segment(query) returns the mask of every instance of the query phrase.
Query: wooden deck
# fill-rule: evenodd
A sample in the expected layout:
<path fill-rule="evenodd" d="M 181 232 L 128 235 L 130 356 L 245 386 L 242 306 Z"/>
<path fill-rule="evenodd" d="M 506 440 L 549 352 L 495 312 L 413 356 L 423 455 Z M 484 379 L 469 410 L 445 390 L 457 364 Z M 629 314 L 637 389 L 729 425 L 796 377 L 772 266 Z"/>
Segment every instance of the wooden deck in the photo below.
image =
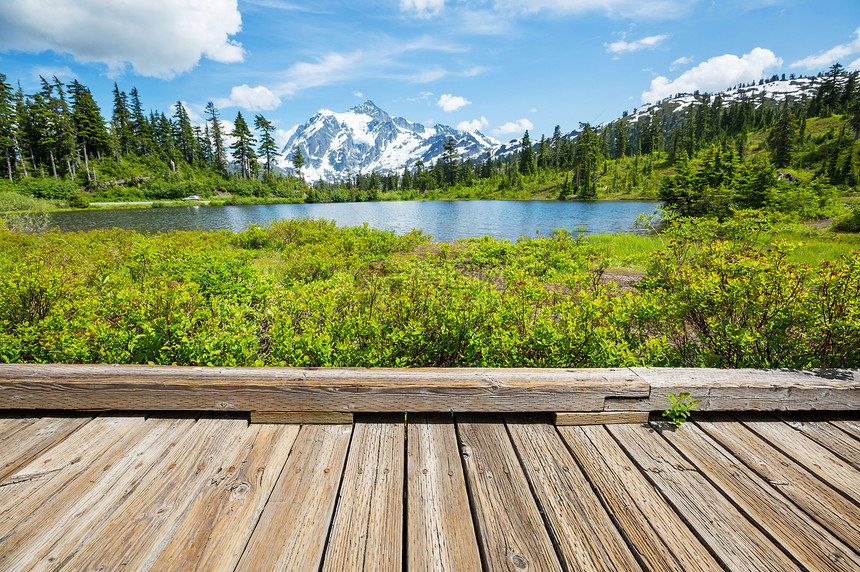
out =
<path fill-rule="evenodd" d="M 855 412 L 785 413 L 700 413 L 676 432 L 653 423 L 556 427 L 544 414 L 441 414 L 357 415 L 355 424 L 249 424 L 247 414 L 122 412 L 79 414 L 17 410 L 0 415 L 0 570 L 246 570 L 251 571 L 438 570 L 751 570 L 860 570 L 860 414 Z"/>

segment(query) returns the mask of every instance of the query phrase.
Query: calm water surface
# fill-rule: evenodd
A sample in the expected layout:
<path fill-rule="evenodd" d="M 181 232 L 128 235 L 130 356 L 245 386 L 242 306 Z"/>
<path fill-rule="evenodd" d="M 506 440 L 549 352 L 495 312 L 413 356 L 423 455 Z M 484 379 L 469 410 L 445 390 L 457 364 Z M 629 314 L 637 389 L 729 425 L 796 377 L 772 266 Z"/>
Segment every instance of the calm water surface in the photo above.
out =
<path fill-rule="evenodd" d="M 51 213 L 51 226 L 66 231 L 76 231 L 116 227 L 144 232 L 163 232 L 173 230 L 214 230 L 225 229 L 237 232 L 247 229 L 250 224 L 265 225 L 279 219 L 310 217 L 333 220 L 342 226 L 353 226 L 365 223 L 374 228 L 391 230 L 401 234 L 417 228 L 439 241 L 453 241 L 461 238 L 487 236 L 514 241 L 521 236 L 549 235 L 557 227 L 575 232 L 584 228 L 588 233 L 616 233 L 632 231 L 637 216 L 643 213 L 653 213 L 658 203 L 633 201 L 568 202 L 554 201 L 479 201 L 401 201 L 387 202 L 191 207 L 80 211 Z"/>

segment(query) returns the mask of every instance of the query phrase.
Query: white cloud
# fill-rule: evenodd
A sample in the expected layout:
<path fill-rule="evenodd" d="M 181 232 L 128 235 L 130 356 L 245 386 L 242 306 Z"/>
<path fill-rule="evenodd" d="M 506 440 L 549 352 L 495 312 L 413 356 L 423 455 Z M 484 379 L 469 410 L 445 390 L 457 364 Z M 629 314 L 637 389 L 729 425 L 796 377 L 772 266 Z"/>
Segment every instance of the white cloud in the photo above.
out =
<path fill-rule="evenodd" d="M 548 11 L 560 13 L 580 13 L 596 11 L 611 16 L 619 16 L 628 18 L 657 19 L 669 19 L 679 17 L 689 12 L 694 3 L 687 0 L 496 0 L 495 4 L 498 9 L 511 12 L 532 13 L 542 11 Z"/>
<path fill-rule="evenodd" d="M 630 42 L 628 42 L 623 39 L 605 45 L 608 52 L 618 54 L 643 50 L 644 49 L 652 49 L 656 47 L 666 39 L 668 38 L 668 35 L 654 35 Z"/>
<path fill-rule="evenodd" d="M 423 17 L 428 17 L 438 14 L 444 6 L 446 0 L 400 0 L 400 10 L 406 12 L 414 12 Z"/>
<path fill-rule="evenodd" d="M 854 33 L 857 37 L 852 41 L 846 44 L 840 44 L 820 54 L 807 57 L 791 64 L 791 67 L 802 67 L 811 70 L 818 70 L 827 67 L 841 59 L 860 52 L 860 28 L 857 28 Z"/>
<path fill-rule="evenodd" d="M 438 106 L 447 112 L 452 112 L 465 106 L 471 104 L 471 102 L 460 96 L 455 96 L 451 94 L 442 94 L 436 104 Z"/>
<path fill-rule="evenodd" d="M 428 83 L 439 80 L 447 75 L 447 71 L 442 68 L 436 67 L 420 71 L 410 76 L 410 80 L 416 83 Z"/>
<path fill-rule="evenodd" d="M 854 61 L 846 66 L 846 69 L 850 71 L 860 71 L 860 58 L 858 58 L 858 59 Z"/>
<path fill-rule="evenodd" d="M 537 108 L 533 107 L 530 109 L 530 113 L 537 113 Z"/>
<path fill-rule="evenodd" d="M 475 119 L 471 121 L 463 121 L 457 124 L 457 129 L 463 131 L 467 131 L 471 132 L 478 131 L 489 124 L 488 120 L 483 116 L 479 119 Z"/>
<path fill-rule="evenodd" d="M 497 136 L 512 133 L 522 133 L 525 131 L 534 127 L 533 123 L 526 118 L 523 118 L 516 121 L 508 122 L 493 130 L 493 134 Z"/>
<path fill-rule="evenodd" d="M 353 91 L 353 95 L 360 99 L 364 97 L 363 93 L 359 91 Z"/>
<path fill-rule="evenodd" d="M 31 76 L 34 81 L 38 81 L 41 76 L 50 81 L 55 76 L 62 81 L 66 82 L 75 79 L 76 75 L 68 66 L 56 67 L 38 66 L 32 70 Z"/>
<path fill-rule="evenodd" d="M 693 62 L 693 57 L 680 57 L 672 62 L 670 69 L 671 72 L 681 67 L 688 65 Z"/>
<path fill-rule="evenodd" d="M 143 2 L 104 0 L 5 0 L 0 15 L 0 50 L 17 50 L 29 52 L 53 51 L 74 56 L 76 60 L 87 63 L 95 62 L 107 65 L 112 74 L 122 73 L 129 64 L 138 74 L 169 79 L 192 69 L 202 57 L 224 63 L 243 62 L 244 52 L 241 44 L 229 38 L 241 31 L 241 19 L 236 0 L 150 0 Z"/>
<path fill-rule="evenodd" d="M 233 106 L 238 107 L 252 111 L 271 110 L 277 108 L 281 103 L 280 98 L 269 89 L 263 86 L 257 86 L 252 88 L 246 84 L 232 87 L 230 98 L 224 99 L 220 99 L 215 102 L 218 107 L 229 107 Z"/>
<path fill-rule="evenodd" d="M 765 70 L 782 65 L 782 59 L 777 57 L 772 51 L 758 47 L 740 57 L 730 54 L 714 57 L 681 74 L 677 79 L 671 81 L 663 76 L 655 78 L 651 81 L 650 89 L 642 94 L 642 102 L 651 102 L 680 93 L 689 93 L 698 90 L 705 92 L 717 92 L 737 83 L 753 81 L 763 77 Z"/>
<path fill-rule="evenodd" d="M 327 85 L 356 76 L 356 70 L 360 69 L 363 56 L 363 52 L 359 50 L 348 54 L 331 53 L 319 58 L 314 62 L 299 62 L 290 67 L 284 74 L 286 80 L 273 91 L 278 95 L 292 95 L 300 90 Z"/>

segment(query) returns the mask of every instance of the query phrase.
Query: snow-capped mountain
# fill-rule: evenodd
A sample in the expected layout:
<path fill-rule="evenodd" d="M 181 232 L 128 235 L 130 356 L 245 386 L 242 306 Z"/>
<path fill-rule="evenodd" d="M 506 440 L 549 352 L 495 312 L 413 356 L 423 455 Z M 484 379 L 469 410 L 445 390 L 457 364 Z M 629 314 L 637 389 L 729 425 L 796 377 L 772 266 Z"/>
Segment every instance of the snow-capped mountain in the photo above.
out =
<path fill-rule="evenodd" d="M 717 94 L 712 94 L 712 101 L 716 96 L 720 96 L 724 105 L 743 100 L 747 100 L 753 103 L 757 108 L 765 99 L 779 103 L 789 98 L 793 101 L 799 101 L 805 98 L 812 98 L 826 78 L 822 77 L 802 77 L 793 79 L 779 79 L 763 80 L 759 83 L 751 85 L 743 85 L 728 89 Z M 648 103 L 627 117 L 627 122 L 634 123 L 646 115 L 653 115 L 659 108 L 665 113 L 680 113 L 691 106 L 700 102 L 702 98 L 697 94 L 682 93 L 670 98 L 659 101 L 655 104 Z"/>
<path fill-rule="evenodd" d="M 494 152 L 502 146 L 499 142 L 477 131 L 468 132 L 439 124 L 429 127 L 398 117 L 393 117 L 369 100 L 343 113 L 322 109 L 306 122 L 293 128 L 278 161 L 278 167 L 293 170 L 292 158 L 298 146 L 306 162 L 301 171 L 306 180 L 340 181 L 349 174 L 396 171 L 401 174 L 405 167 L 412 168 L 419 159 L 429 167 L 443 155 L 443 144 L 450 137 L 454 138 L 458 154 L 464 159 L 479 157 L 487 151 Z"/>

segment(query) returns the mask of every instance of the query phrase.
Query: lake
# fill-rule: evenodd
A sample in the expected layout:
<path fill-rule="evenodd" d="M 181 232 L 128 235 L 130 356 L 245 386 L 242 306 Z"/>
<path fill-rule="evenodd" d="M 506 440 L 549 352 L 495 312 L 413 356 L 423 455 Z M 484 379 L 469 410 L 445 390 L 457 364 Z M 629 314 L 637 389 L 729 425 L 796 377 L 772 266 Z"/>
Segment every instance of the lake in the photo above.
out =
<path fill-rule="evenodd" d="M 266 225 L 274 220 L 309 217 L 333 220 L 342 226 L 357 226 L 365 223 L 374 228 L 392 230 L 400 235 L 418 227 L 438 241 L 453 241 L 461 238 L 489 236 L 514 241 L 521 236 L 549 235 L 556 228 L 593 233 L 619 233 L 633 231 L 636 218 L 643 213 L 654 213 L 659 203 L 643 201 L 597 201 L 593 202 L 559 201 L 400 201 L 384 202 L 183 207 L 152 209 L 90 210 L 50 213 L 50 225 L 64 231 L 77 231 L 116 227 L 144 232 L 164 232 L 172 230 L 214 230 L 225 229 L 237 232 L 247 229 L 251 224 Z"/>

